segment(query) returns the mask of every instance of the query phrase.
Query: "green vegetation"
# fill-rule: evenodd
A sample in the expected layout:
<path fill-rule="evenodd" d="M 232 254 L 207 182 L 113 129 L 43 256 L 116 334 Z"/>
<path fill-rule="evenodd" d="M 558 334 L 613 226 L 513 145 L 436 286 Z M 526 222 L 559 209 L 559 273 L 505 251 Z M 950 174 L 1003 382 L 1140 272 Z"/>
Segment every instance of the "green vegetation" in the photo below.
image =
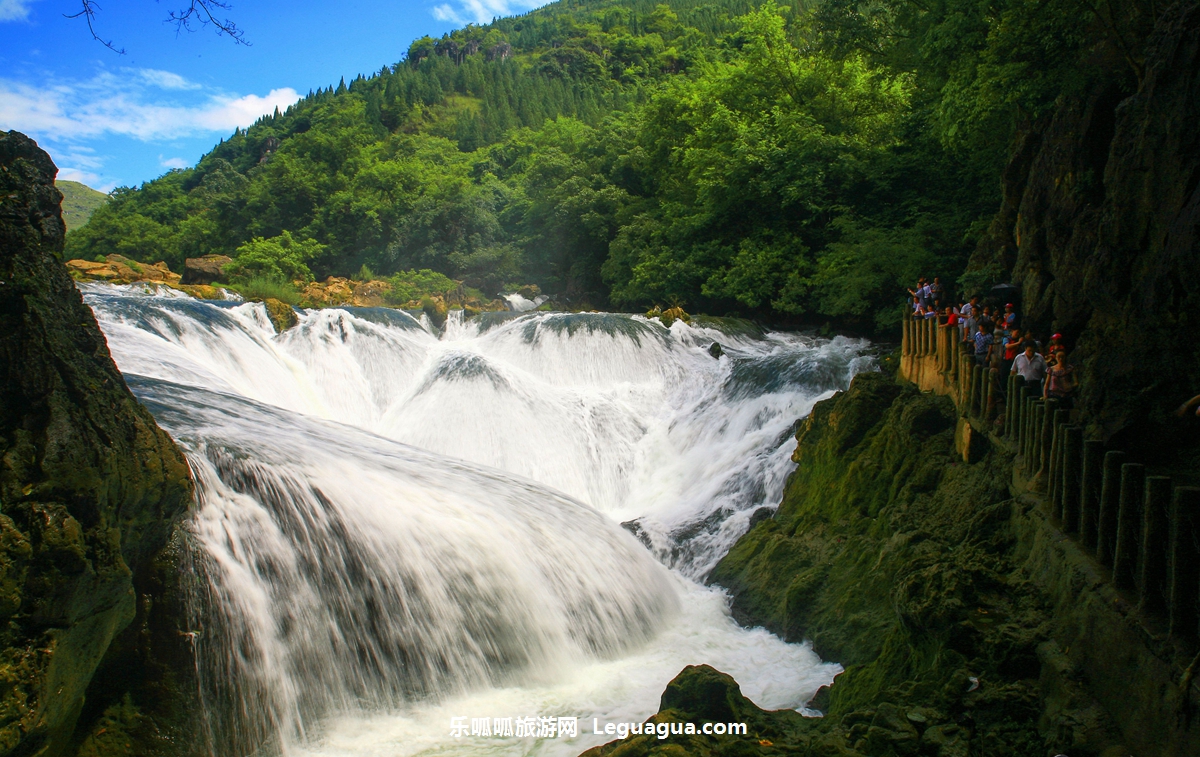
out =
<path fill-rule="evenodd" d="M 285 230 L 280 235 L 267 239 L 258 236 L 237 248 L 232 262 L 224 266 L 224 272 L 235 282 L 240 280 L 259 279 L 286 282 L 298 281 L 303 282 L 312 281 L 312 274 L 307 264 L 324 250 L 324 246 L 312 239 L 295 240 L 289 231 Z"/>
<path fill-rule="evenodd" d="M 63 180 L 57 180 L 54 185 L 63 194 L 62 207 L 63 219 L 67 227 L 68 231 L 77 229 L 85 225 L 96 210 L 108 201 L 109 196 L 78 182 Z"/>
<path fill-rule="evenodd" d="M 440 295 L 452 290 L 456 287 L 456 283 L 447 277 L 428 269 L 423 269 L 418 271 L 401 271 L 389 278 L 388 282 L 391 286 L 391 291 L 386 297 L 391 303 L 400 304 L 419 300 L 436 295 Z"/>
<path fill-rule="evenodd" d="M 817 653 L 846 667 L 835 684 L 817 698 L 826 718 L 808 723 L 809 735 L 794 735 L 797 742 L 837 744 L 838 748 L 809 754 L 870 755 L 914 754 L 965 755 L 1100 754 L 1111 736 L 1074 683 L 1040 687 L 1041 656 L 1053 650 L 1054 613 L 1026 572 L 1018 531 L 1024 504 L 1009 497 L 1010 459 L 1004 451 L 993 447 L 982 461 L 967 466 L 955 451 L 956 412 L 949 399 L 924 393 L 877 372 L 857 375 L 848 390 L 818 404 L 797 434 L 796 467 L 777 513 L 753 527 L 716 567 L 709 580 L 731 590 L 734 614 L 746 625 L 761 625 L 791 640 L 811 639 Z"/>
<path fill-rule="evenodd" d="M 1140 3 L 1118 0 L 1101 9 L 1085 0 L 916 1 L 793 0 L 786 6 L 742 0 L 592 0 L 554 4 L 528 14 L 413 42 L 401 63 L 311 95 L 225 140 L 191 169 L 174 171 L 137 189 L 120 188 L 87 226 L 67 237 L 72 258 L 114 253 L 179 268 L 184 258 L 215 252 L 234 256 L 246 246 L 289 237 L 318 251 L 301 261 L 317 278 L 428 269 L 493 295 L 509 281 L 531 282 L 570 304 L 640 310 L 677 300 L 692 310 L 780 319 L 820 319 L 878 329 L 894 326 L 907 285 L 923 274 L 956 280 L 1000 199 L 1000 175 L 1017 127 L 1044 116 L 1061 94 L 1087 90 L 1118 55 L 1127 61 L 1126 91 L 1141 73 L 1137 50 L 1149 18 Z"/>

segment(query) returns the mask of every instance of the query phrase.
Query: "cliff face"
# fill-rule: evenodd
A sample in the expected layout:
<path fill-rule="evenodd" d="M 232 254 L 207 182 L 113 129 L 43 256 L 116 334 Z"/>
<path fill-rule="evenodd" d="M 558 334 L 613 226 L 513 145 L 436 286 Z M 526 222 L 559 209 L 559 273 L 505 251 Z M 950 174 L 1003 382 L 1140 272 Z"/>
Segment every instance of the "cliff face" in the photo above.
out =
<path fill-rule="evenodd" d="M 75 728 L 95 674 L 116 639 L 137 616 L 148 629 L 150 585 L 159 574 L 155 566 L 178 519 L 191 502 L 191 481 L 183 455 L 129 392 L 110 357 L 104 337 L 63 266 L 61 256 L 65 228 L 58 208 L 61 196 L 54 186 L 56 167 L 31 139 L 13 131 L 0 135 L 0 754 L 55 755 L 75 746 Z"/>
<path fill-rule="evenodd" d="M 1020 136 L 1004 181 L 1006 202 L 973 259 L 971 267 L 1008 271 L 1022 291 L 1026 318 L 1042 331 L 1061 331 L 1076 348 L 1071 357 L 1082 369 L 1081 405 L 1095 433 L 1107 438 L 1123 433 L 1132 443 L 1163 431 L 1169 411 L 1200 390 L 1200 350 L 1193 335 L 1200 322 L 1200 84 L 1200 4 L 1188 2 L 1173 4 L 1163 13 L 1148 43 L 1140 82 L 1118 64 L 1104 71 L 1088 95 L 1063 99 L 1050 122 L 1032 126 Z"/>
<path fill-rule="evenodd" d="M 795 471 L 776 516 L 752 529 L 715 568 L 710 580 L 731 590 L 735 615 L 745 624 L 762 625 L 792 641 L 811 639 L 821 657 L 841 662 L 847 670 L 820 701 L 828 716 L 817 728 L 863 754 L 908 753 L 894 742 L 912 740 L 912 753 L 1033 755 L 1049 749 L 1094 754 L 1113 743 L 1113 736 L 1075 708 L 1047 723 L 1040 687 L 1039 647 L 1050 641 L 1051 619 L 1037 591 L 1021 576 L 1011 524 L 1017 504 L 1009 498 L 1005 478 L 1007 458 L 995 452 L 976 465 L 964 465 L 954 449 L 955 411 L 948 400 L 919 392 L 877 373 L 857 376 L 848 391 L 817 405 L 798 434 Z M 909 724 L 904 728 L 885 726 L 888 719 Z"/>

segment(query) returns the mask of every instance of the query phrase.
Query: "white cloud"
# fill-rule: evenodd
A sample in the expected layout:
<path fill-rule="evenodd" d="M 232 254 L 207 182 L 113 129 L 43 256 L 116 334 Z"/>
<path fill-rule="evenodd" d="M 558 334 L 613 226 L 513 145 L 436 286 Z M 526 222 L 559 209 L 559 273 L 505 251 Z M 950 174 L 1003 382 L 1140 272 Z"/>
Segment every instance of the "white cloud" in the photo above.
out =
<path fill-rule="evenodd" d="M 161 166 L 170 169 L 181 169 L 189 167 L 190 163 L 184 159 L 179 157 L 164 159 L 162 155 L 159 155 L 159 161 Z"/>
<path fill-rule="evenodd" d="M 433 8 L 431 12 L 435 19 L 442 21 L 447 21 L 458 24 L 464 24 L 468 22 L 461 18 L 455 10 L 448 4 L 441 4 Z"/>
<path fill-rule="evenodd" d="M 31 0 L 0 0 L 0 22 L 7 21 L 22 21 L 27 19 L 29 15 Z"/>
<path fill-rule="evenodd" d="M 171 72 L 153 69 L 124 69 L 142 78 L 147 83 L 160 89 L 177 90 L 190 90 L 201 89 L 202 85 L 191 82 L 179 75 Z"/>
<path fill-rule="evenodd" d="M 494 18 L 509 16 L 527 11 L 545 4 L 545 0 L 459 0 L 457 8 L 448 3 L 439 4 L 430 11 L 437 20 L 463 24 L 471 22 L 482 24 L 490 23 Z"/>
<path fill-rule="evenodd" d="M 277 107 L 283 109 L 300 99 L 298 93 L 290 88 L 274 89 L 264 96 L 251 94 L 239 97 L 222 93 L 183 95 L 184 91 L 195 88 L 182 77 L 166 72 L 142 69 L 136 75 L 118 76 L 105 72 L 88 81 L 39 87 L 0 78 L 0 128 L 17 130 L 58 141 L 70 142 L 109 134 L 126 135 L 146 142 L 223 132 L 250 125 L 261 116 L 269 114 Z M 154 87 L 178 92 L 175 99 L 147 92 L 147 85 L 152 82 Z"/>
<path fill-rule="evenodd" d="M 97 185 L 102 181 L 100 176 L 96 173 L 68 167 L 60 168 L 57 177 L 58 180 L 66 180 L 79 182 L 93 188 L 98 188 Z M 106 189 L 99 190 L 106 192 L 111 191 L 111 186 Z"/>

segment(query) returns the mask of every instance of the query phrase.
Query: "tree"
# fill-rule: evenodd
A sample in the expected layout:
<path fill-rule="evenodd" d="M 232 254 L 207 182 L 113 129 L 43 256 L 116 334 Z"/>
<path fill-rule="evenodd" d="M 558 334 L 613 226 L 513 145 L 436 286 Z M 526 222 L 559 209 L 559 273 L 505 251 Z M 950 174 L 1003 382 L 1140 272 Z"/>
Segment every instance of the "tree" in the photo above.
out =
<path fill-rule="evenodd" d="M 236 44 L 247 45 L 251 44 L 244 38 L 244 30 L 238 28 L 235 22 L 227 18 L 219 17 L 216 13 L 230 10 L 230 5 L 220 0 L 189 0 L 188 4 L 178 9 L 169 11 L 167 20 L 175 24 L 177 31 L 194 31 L 200 27 L 210 26 L 214 28 L 218 36 L 229 36 Z M 85 18 L 90 35 L 101 44 L 119 54 L 125 54 L 124 48 L 118 49 L 111 39 L 105 40 L 98 35 L 95 26 L 95 15 L 100 8 L 94 0 L 81 0 L 81 10 L 74 14 L 65 15 L 68 19 Z"/>

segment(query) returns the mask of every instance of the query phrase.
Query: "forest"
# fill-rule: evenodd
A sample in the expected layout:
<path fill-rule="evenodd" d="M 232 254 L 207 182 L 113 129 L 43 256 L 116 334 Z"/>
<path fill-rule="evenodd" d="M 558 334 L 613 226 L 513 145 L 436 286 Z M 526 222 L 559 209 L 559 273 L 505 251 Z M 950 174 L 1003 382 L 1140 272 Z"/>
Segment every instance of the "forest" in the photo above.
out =
<path fill-rule="evenodd" d="M 217 252 L 235 258 L 228 275 L 268 277 L 287 285 L 332 275 L 385 277 L 412 270 L 432 270 L 491 296 L 505 288 L 534 283 L 564 307 L 639 310 L 658 304 L 784 323 L 830 323 L 866 331 L 889 329 L 900 319 L 907 288 L 920 276 L 939 276 L 960 295 L 990 287 L 1002 273 L 985 269 L 965 274 L 967 261 L 1001 201 L 1001 177 L 1017 130 L 1047 116 L 1057 99 L 1122 70 L 1121 91 L 1132 92 L 1141 74 L 1139 53 L 1156 8 L 1150 0 L 794 0 L 787 4 L 741 0 L 563 0 L 523 15 L 415 41 L 393 66 L 319 91 L 223 140 L 193 168 L 174 170 L 137 188 L 119 187 L 85 226 L 67 234 L 67 256 L 88 259 L 112 253 L 181 270 L 184 259 Z"/>

